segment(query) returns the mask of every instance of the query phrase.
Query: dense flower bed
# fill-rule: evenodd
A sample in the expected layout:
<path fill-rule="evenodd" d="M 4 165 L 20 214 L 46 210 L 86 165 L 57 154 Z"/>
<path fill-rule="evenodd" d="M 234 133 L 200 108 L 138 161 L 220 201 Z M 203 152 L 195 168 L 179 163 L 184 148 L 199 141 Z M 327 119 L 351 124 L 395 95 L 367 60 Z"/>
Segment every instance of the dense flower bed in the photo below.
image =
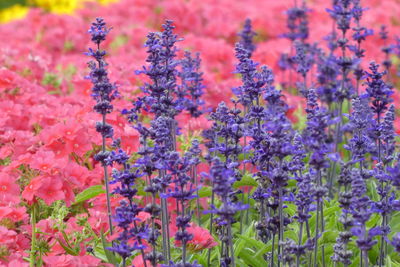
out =
<path fill-rule="evenodd" d="M 360 2 L 365 9 L 358 9 L 357 1 L 335 1 L 336 7 L 326 1 L 316 0 L 295 9 L 293 1 L 192 1 L 174 0 L 164 1 L 125 0 L 106 6 L 90 3 L 72 15 L 59 15 L 32 8 L 23 19 L 0 25 L 0 55 L 0 189 L 0 263 L 5 266 L 105 266 L 113 264 L 145 266 L 142 256 L 148 258 L 147 267 L 160 263 L 176 267 L 182 261 L 203 265 L 240 266 L 333 266 L 337 266 L 400 265 L 398 227 L 398 153 L 394 146 L 395 131 L 400 131 L 399 121 L 391 104 L 398 107 L 400 99 L 396 88 L 399 45 L 395 35 L 399 30 L 400 4 L 396 0 Z M 110 174 L 110 190 L 115 192 L 108 202 L 103 173 Z M 102 17 L 112 29 L 108 32 L 100 20 L 87 32 L 95 17 Z M 126 183 L 123 170 L 137 175 Z M 114 232 L 110 233 L 108 212 L 112 214 Z M 94 58 L 88 69 L 86 53 Z M 109 93 L 100 92 L 106 80 Z M 169 64 L 166 72 L 153 70 Z M 325 38 L 333 31 L 338 34 L 334 39 Z M 182 133 L 169 140 L 178 127 Z M 164 82 L 163 89 L 157 93 L 158 82 Z M 146 156 L 158 158 L 150 164 Z M 175 92 L 166 97 L 165 90 Z M 161 31 L 163 35 L 148 33 Z M 175 239 L 172 243 L 165 235 Z"/>

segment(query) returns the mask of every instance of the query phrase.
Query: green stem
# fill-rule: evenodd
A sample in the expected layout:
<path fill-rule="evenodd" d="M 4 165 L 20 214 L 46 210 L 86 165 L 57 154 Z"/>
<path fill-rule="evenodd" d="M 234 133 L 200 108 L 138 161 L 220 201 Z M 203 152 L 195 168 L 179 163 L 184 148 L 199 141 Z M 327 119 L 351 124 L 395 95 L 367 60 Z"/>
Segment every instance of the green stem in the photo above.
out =
<path fill-rule="evenodd" d="M 211 213 L 210 216 L 210 222 L 209 229 L 210 235 L 212 235 L 213 229 L 213 213 Z M 210 266 L 211 260 L 211 252 L 212 248 L 210 248 L 208 249 L 207 262 L 207 266 Z M 215 205 L 214 204 L 215 198 L 215 194 L 213 189 L 212 191 L 211 202 L 211 206 Z M 212 181 L 212 189 L 214 185 L 214 184 Z M 222 243 L 223 245 L 223 242 Z"/>
<path fill-rule="evenodd" d="M 301 221 L 300 226 L 298 245 L 300 247 L 302 245 L 302 241 L 303 227 L 303 221 L 302 223 Z M 297 254 L 296 266 L 299 267 L 300 265 L 300 254 Z"/>
<path fill-rule="evenodd" d="M 284 251 L 283 238 L 284 231 L 283 227 L 284 227 L 283 208 L 283 196 L 282 187 L 280 187 L 279 190 L 279 215 L 278 213 L 279 219 L 279 231 L 278 254 L 278 263 L 278 267 L 280 266 L 280 261 L 282 261 L 283 263 L 282 265 L 284 266 L 283 256 Z"/>
<path fill-rule="evenodd" d="M 162 232 L 163 252 L 163 256 L 167 264 L 170 262 L 170 255 L 169 236 L 169 229 L 168 214 L 167 203 L 165 198 L 161 198 L 161 212 L 162 226 L 161 228 Z M 164 192 L 162 193 L 165 193 L 165 189 Z"/>
<path fill-rule="evenodd" d="M 104 179 L 106 191 L 107 211 L 109 224 L 110 232 L 111 235 L 113 235 L 112 219 L 111 206 L 110 196 L 109 185 L 109 180 L 108 175 L 107 166 L 104 161 L 100 162 L 102 163 L 104 170 Z M 105 153 L 106 151 L 106 138 L 102 133 L 102 152 Z M 105 125 L 106 123 L 106 113 L 102 114 L 102 124 Z M 103 65 L 104 66 L 101 60 L 96 59 L 99 67 L 100 69 Z M 98 43 L 97 48 L 98 51 L 100 51 L 100 43 Z M 103 96 L 101 96 L 101 97 L 103 101 Z"/>
<path fill-rule="evenodd" d="M 32 207 L 31 221 L 32 231 L 31 247 L 30 254 L 30 267 L 35 267 L 36 257 L 36 217 L 36 203 L 34 203 Z"/>
<path fill-rule="evenodd" d="M 272 252 L 271 263 L 271 267 L 272 267 L 276 266 L 274 264 L 274 260 L 275 244 L 275 234 L 274 232 L 272 239 Z M 279 262 L 279 259 L 278 260 Z"/>
<path fill-rule="evenodd" d="M 231 264 L 233 267 L 237 266 L 235 264 L 235 259 L 233 243 L 232 236 L 231 224 L 229 224 L 228 227 L 227 231 L 228 233 L 228 239 L 231 257 Z"/>
<path fill-rule="evenodd" d="M 318 198 L 317 202 L 316 219 L 316 228 L 315 239 L 314 256 L 314 261 L 313 266 L 316 267 L 318 266 L 317 262 L 318 244 L 319 226 L 319 221 L 320 205 L 320 201 Z"/>

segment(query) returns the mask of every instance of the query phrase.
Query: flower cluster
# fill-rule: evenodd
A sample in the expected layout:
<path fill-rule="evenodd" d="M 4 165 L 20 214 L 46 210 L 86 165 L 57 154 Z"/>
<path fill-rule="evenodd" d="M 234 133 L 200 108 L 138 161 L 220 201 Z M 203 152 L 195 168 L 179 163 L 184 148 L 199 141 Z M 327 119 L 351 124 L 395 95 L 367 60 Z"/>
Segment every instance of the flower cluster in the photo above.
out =
<path fill-rule="evenodd" d="M 395 23 L 400 6 L 394 0 L 380 1 L 334 0 L 326 13 L 326 1 L 295 1 L 289 11 L 285 12 L 291 1 L 226 0 L 197 2 L 178 0 L 145 1 L 138 6 L 136 0 L 122 0 L 108 7 L 87 2 L 75 16 L 60 16 L 37 9 L 30 10 L 24 19 L 0 25 L 0 32 L 8 38 L 0 40 L 0 109 L 4 115 L 0 120 L 0 265 L 11 266 L 39 265 L 98 266 L 102 265 L 137 266 L 328 266 L 331 259 L 338 266 L 398 266 L 399 237 L 396 225 L 399 209 L 400 168 L 396 134 L 399 124 L 396 112 L 399 96 L 396 88 L 398 81 L 394 69 L 398 67 L 399 41 L 391 34 L 400 28 Z M 97 16 L 102 16 L 114 25 L 112 32 L 102 19 L 95 19 L 87 36 L 86 23 Z M 81 54 L 87 47 L 91 47 L 86 54 L 93 59 L 88 69 Z M 173 18 L 175 22 L 167 21 L 160 27 L 164 18 Z M 185 35 L 185 42 L 180 42 L 178 35 Z M 81 73 L 88 73 L 88 79 L 82 79 Z M 148 36 L 143 49 L 143 37 Z M 111 81 L 118 81 L 118 89 Z M 125 123 L 126 114 L 131 125 Z"/>
<path fill-rule="evenodd" d="M 97 46 L 96 50 L 89 48 L 89 50 L 86 54 L 95 60 L 88 63 L 88 64 L 91 71 L 88 77 L 91 81 L 93 85 L 92 92 L 92 97 L 96 100 L 97 104 L 94 106 L 94 110 L 98 113 L 102 115 L 102 122 L 96 122 L 96 131 L 100 133 L 102 137 L 102 150 L 96 154 L 94 159 L 101 162 L 104 168 L 104 182 L 106 187 L 107 207 L 109 222 L 110 232 L 113 233 L 111 218 L 111 208 L 109 186 L 109 180 L 106 160 L 109 154 L 106 150 L 106 138 L 113 138 L 113 127 L 106 122 L 106 115 L 112 112 L 113 108 L 110 102 L 118 96 L 118 92 L 115 85 L 110 83 L 106 67 L 107 65 L 104 59 L 106 52 L 100 49 L 100 44 L 107 39 L 106 37 L 110 30 L 106 26 L 106 24 L 102 18 L 97 18 L 88 31 L 91 36 L 91 40 Z"/>

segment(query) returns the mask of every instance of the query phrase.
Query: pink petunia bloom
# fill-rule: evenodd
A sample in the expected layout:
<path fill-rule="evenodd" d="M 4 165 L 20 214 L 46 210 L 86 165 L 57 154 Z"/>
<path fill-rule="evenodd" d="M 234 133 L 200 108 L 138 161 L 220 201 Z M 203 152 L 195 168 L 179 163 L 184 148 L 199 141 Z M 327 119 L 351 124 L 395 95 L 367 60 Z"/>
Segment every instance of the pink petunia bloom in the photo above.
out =
<path fill-rule="evenodd" d="M 88 255 L 81 256 L 63 255 L 57 255 L 55 256 L 44 256 L 43 259 L 46 264 L 46 266 L 51 267 L 49 266 L 68 267 L 94 267 L 99 266 L 101 260 L 95 257 Z"/>
<path fill-rule="evenodd" d="M 41 149 L 30 158 L 29 164 L 31 168 L 39 170 L 43 173 L 52 174 L 57 170 L 61 169 L 60 168 L 63 164 L 61 160 L 55 158 L 55 156 L 54 152 L 47 150 L 45 150 Z"/>
<path fill-rule="evenodd" d="M 142 255 L 137 255 L 132 261 L 132 265 L 136 267 L 145 267 Z M 146 262 L 147 266 L 151 266 L 151 262 L 147 260 Z M 157 266 L 161 266 L 159 263 Z"/>
<path fill-rule="evenodd" d="M 191 223 L 189 228 L 186 229 L 189 233 L 193 235 L 193 239 L 188 242 L 187 246 L 190 250 L 195 251 L 199 251 L 204 249 L 211 248 L 218 245 L 218 244 L 208 230 L 202 227 L 198 226 L 193 223 Z M 173 223 L 171 226 L 170 224 L 170 228 L 171 236 L 175 234 L 177 230 L 177 227 Z M 181 246 L 181 242 L 179 241 L 175 241 L 175 245 Z"/>
<path fill-rule="evenodd" d="M 17 180 L 12 176 L 4 172 L 0 172 L 0 203 L 7 205 L 10 203 L 14 204 L 19 203 L 20 199 L 19 195 L 20 191 L 19 186 L 13 181 Z"/>
<path fill-rule="evenodd" d="M 0 207 L 0 220 L 4 218 L 10 219 L 11 221 L 16 222 L 23 221 L 27 219 L 28 219 L 28 215 L 26 212 L 26 208 L 24 207 L 12 207 L 6 206 L 4 207 Z"/>
<path fill-rule="evenodd" d="M 0 267 L 8 267 L 6 266 L 11 267 L 29 267 L 29 263 L 26 261 L 22 259 L 16 259 L 9 261 L 7 265 L 0 265 Z"/>
<path fill-rule="evenodd" d="M 30 202 L 34 200 L 34 197 L 38 197 L 44 200 L 46 204 L 51 205 L 54 201 L 61 200 L 65 200 L 66 195 L 62 189 L 63 185 L 62 181 L 58 178 L 53 176 L 38 176 L 33 179 L 26 187 L 22 193 L 22 197 Z"/>

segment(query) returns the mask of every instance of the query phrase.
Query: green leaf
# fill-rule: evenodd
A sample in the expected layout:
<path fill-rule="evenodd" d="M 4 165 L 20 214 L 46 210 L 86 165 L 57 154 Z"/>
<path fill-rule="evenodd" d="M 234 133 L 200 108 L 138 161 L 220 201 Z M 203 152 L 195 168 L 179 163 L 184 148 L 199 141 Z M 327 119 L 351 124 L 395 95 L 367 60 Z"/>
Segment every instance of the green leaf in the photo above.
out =
<path fill-rule="evenodd" d="M 102 187 L 101 185 L 96 185 L 86 189 L 77 195 L 76 194 L 75 201 L 74 205 L 75 204 L 88 200 L 97 196 L 103 193 L 105 193 L 105 191 Z"/>
<path fill-rule="evenodd" d="M 392 261 L 390 257 L 391 256 L 387 256 L 386 262 L 387 260 L 386 264 L 387 262 L 387 267 L 392 267 L 393 266 Z"/>
<path fill-rule="evenodd" d="M 381 216 L 377 214 L 374 213 L 366 224 L 367 227 L 370 228 L 377 226 L 380 220 L 381 220 Z"/>
<path fill-rule="evenodd" d="M 268 246 L 266 246 L 262 249 L 258 250 L 256 254 L 253 256 L 256 258 L 262 258 L 264 254 L 265 254 L 272 249 Z"/>
<path fill-rule="evenodd" d="M 326 217 L 331 216 L 331 215 L 336 213 L 336 212 L 340 211 L 340 207 L 338 206 L 332 206 L 334 207 L 324 208 L 324 217 Z"/>
<path fill-rule="evenodd" d="M 371 200 L 376 201 L 378 201 L 380 199 L 379 194 L 378 194 L 376 189 L 377 187 L 377 185 L 375 181 L 370 179 L 367 183 L 367 187 L 369 192 L 371 196 Z"/>
<path fill-rule="evenodd" d="M 264 261 L 266 260 L 261 259 L 258 257 L 254 257 L 255 251 L 252 250 L 248 248 L 243 249 L 239 255 L 240 258 L 243 259 L 248 266 L 267 266 L 267 263 Z"/>
<path fill-rule="evenodd" d="M 112 245 L 108 243 L 105 239 L 104 235 L 101 231 L 101 239 L 103 247 L 103 250 L 106 257 L 109 263 L 113 264 L 114 266 L 118 266 L 119 264 L 118 260 L 117 259 L 113 253 L 106 248 L 113 246 Z"/>
<path fill-rule="evenodd" d="M 79 251 L 76 251 L 69 246 L 63 243 L 65 242 L 61 241 L 59 238 L 55 238 L 65 251 L 67 253 L 74 256 L 78 256 L 79 255 Z"/>
<path fill-rule="evenodd" d="M 248 245 L 250 245 L 254 247 L 258 250 L 262 249 L 263 248 L 268 245 L 263 243 L 263 242 L 246 236 L 242 235 L 238 235 L 240 238 L 246 241 Z"/>
<path fill-rule="evenodd" d="M 327 231 L 323 233 L 321 239 L 321 244 L 334 243 L 336 243 L 336 239 L 339 233 L 338 231 Z"/>
<path fill-rule="evenodd" d="M 236 181 L 234 184 L 234 188 L 237 188 L 243 186 L 258 186 L 258 184 L 253 177 L 249 174 L 245 174 L 240 181 Z"/>
<path fill-rule="evenodd" d="M 242 250 L 245 246 L 246 245 L 246 241 L 243 239 L 237 239 L 234 245 L 234 247 L 235 257 L 239 257 L 238 256 Z"/>
<path fill-rule="evenodd" d="M 208 197 L 210 197 L 212 194 L 212 189 L 209 187 L 203 187 L 198 190 L 198 194 L 199 198 Z"/>

